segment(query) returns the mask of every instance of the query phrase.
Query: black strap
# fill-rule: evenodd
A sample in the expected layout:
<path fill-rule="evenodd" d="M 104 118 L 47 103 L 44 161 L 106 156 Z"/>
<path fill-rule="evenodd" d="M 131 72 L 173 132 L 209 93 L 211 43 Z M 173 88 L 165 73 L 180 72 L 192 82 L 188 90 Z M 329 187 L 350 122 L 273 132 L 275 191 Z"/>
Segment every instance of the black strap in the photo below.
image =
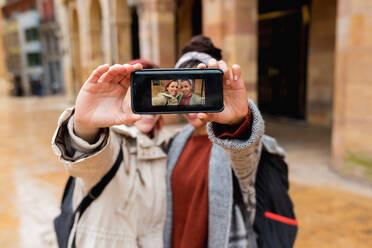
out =
<path fill-rule="evenodd" d="M 114 164 L 111 168 L 103 177 L 88 193 L 81 202 L 75 211 L 75 217 L 77 213 L 78 215 L 79 213 L 78 221 L 79 221 L 85 211 L 95 199 L 97 199 L 115 175 L 118 170 L 123 159 L 123 153 L 122 148 L 120 145 L 120 150 L 117 158 Z M 75 240 L 76 242 L 76 232 L 72 235 L 74 235 L 72 246 L 72 248 L 76 248 Z"/>
<path fill-rule="evenodd" d="M 238 205 L 240 209 L 244 219 L 245 227 L 246 225 L 247 237 L 247 241 L 248 241 L 250 245 L 248 246 L 251 248 L 257 248 L 257 239 L 256 234 L 253 229 L 253 225 L 251 225 L 250 220 L 250 213 L 247 209 L 245 204 L 243 198 L 239 182 L 234 172 L 235 171 L 232 171 L 233 183 L 233 194 L 234 200 Z"/>

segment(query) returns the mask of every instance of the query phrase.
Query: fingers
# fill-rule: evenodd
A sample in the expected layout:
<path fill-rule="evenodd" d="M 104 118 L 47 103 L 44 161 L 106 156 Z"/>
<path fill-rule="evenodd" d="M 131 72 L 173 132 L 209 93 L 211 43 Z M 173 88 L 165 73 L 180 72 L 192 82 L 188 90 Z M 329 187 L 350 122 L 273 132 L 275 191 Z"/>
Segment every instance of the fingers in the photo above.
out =
<path fill-rule="evenodd" d="M 217 60 L 213 58 L 209 60 L 208 63 L 208 68 L 218 68 Z"/>
<path fill-rule="evenodd" d="M 241 69 L 239 65 L 235 64 L 232 67 L 232 84 L 231 84 L 233 88 L 239 88 L 244 87 L 244 83 L 241 77 Z"/>
<path fill-rule="evenodd" d="M 135 70 L 142 69 L 142 64 L 138 63 L 134 65 L 124 64 L 125 65 L 116 64 L 110 67 L 106 72 L 102 74 L 98 80 L 98 83 L 104 83 L 102 82 L 109 83 L 116 83 L 121 84 L 124 88 L 128 88 L 129 86 L 129 82 L 130 74 Z"/>
<path fill-rule="evenodd" d="M 214 59 L 212 59 L 208 61 L 208 67 L 211 68 L 218 68 L 222 70 L 224 74 L 223 79 L 225 85 L 230 85 L 231 83 L 232 77 L 231 79 L 230 71 L 228 67 L 224 61 L 222 60 L 218 61 L 218 62 Z"/>
<path fill-rule="evenodd" d="M 128 88 L 130 84 L 130 76 L 133 71 L 137 69 L 135 68 L 142 69 L 142 65 L 138 63 L 134 65 L 124 64 L 123 66 L 125 70 L 125 73 L 120 79 L 117 83 L 118 83 L 124 87 L 124 88 Z"/>
<path fill-rule="evenodd" d="M 123 100 L 122 105 L 122 112 L 117 119 L 115 124 L 118 125 L 122 124 L 131 125 L 140 120 L 141 118 L 141 116 L 132 112 L 131 103 L 131 94 L 129 90 L 128 91 L 126 95 Z"/>
<path fill-rule="evenodd" d="M 224 73 L 224 81 L 225 85 L 229 86 L 229 85 L 234 89 L 238 89 L 244 87 L 244 83 L 241 77 L 241 69 L 239 65 L 235 64 L 232 67 L 231 72 L 232 70 L 232 75 L 230 75 L 230 71 L 227 66 L 225 62 L 221 60 L 217 62 L 215 59 L 211 59 L 208 63 L 208 67 L 215 68 L 220 68 Z"/>
<path fill-rule="evenodd" d="M 114 83 L 119 83 L 122 79 L 122 78 L 126 76 L 126 68 L 122 65 L 117 64 L 113 66 L 112 65 L 112 69 L 113 75 L 112 80 L 109 82 Z"/>
<path fill-rule="evenodd" d="M 109 70 L 106 72 L 99 78 L 98 83 L 102 83 L 103 82 L 108 83 L 118 81 L 118 79 L 117 77 L 125 73 L 125 67 L 121 65 L 117 64 L 111 66 Z"/>
<path fill-rule="evenodd" d="M 230 85 L 231 83 L 230 78 L 231 80 L 230 76 L 230 72 L 226 64 L 223 60 L 219 60 L 221 61 L 218 61 L 218 67 L 222 70 L 224 74 L 223 76 L 223 80 L 226 85 Z"/>
<path fill-rule="evenodd" d="M 103 64 L 105 65 L 102 65 L 98 67 L 94 70 L 90 76 L 87 81 L 91 82 L 92 83 L 97 83 L 98 79 L 106 72 L 110 69 L 110 66 L 107 64 Z"/>
<path fill-rule="evenodd" d="M 133 70 L 138 70 L 143 69 L 143 68 L 142 64 L 139 63 L 135 63 L 137 64 L 133 65 Z"/>
<path fill-rule="evenodd" d="M 197 67 L 199 69 L 206 69 L 207 67 L 204 63 L 200 63 Z"/>

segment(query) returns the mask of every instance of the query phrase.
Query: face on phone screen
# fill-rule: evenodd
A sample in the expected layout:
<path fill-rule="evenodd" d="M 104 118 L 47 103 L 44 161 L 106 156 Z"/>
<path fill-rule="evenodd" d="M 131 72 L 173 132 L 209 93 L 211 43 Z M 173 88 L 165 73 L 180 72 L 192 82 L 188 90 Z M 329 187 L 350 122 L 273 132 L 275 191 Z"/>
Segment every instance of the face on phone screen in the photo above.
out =
<path fill-rule="evenodd" d="M 178 106 L 201 105 L 205 105 L 205 79 L 170 79 L 168 80 L 151 80 L 151 86 L 152 106 L 172 106 L 170 105 Z"/>
<path fill-rule="evenodd" d="M 223 100 L 223 72 L 219 69 L 162 69 L 140 70 L 134 71 L 131 75 L 131 91 L 132 109 L 134 113 L 142 114 L 173 113 L 219 112 L 224 109 Z"/>

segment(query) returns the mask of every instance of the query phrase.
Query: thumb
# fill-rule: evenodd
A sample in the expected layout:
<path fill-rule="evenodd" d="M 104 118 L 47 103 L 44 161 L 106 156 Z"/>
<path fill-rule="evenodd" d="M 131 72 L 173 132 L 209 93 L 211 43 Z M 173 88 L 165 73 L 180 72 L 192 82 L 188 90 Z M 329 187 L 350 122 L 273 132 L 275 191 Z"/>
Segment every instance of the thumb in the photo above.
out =
<path fill-rule="evenodd" d="M 216 122 L 218 119 L 218 113 L 198 113 L 197 116 L 203 123 L 212 122 Z"/>
<path fill-rule="evenodd" d="M 140 120 L 143 117 L 137 114 L 129 113 L 123 113 L 114 121 L 114 125 L 121 125 L 123 124 L 128 125 L 132 125 L 136 122 Z"/>

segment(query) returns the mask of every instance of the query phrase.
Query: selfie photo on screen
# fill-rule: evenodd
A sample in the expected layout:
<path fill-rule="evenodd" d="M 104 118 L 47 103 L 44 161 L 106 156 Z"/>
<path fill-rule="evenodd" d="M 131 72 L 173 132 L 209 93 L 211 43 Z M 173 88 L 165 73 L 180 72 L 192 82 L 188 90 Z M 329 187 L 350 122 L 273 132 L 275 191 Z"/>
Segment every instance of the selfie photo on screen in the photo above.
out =
<path fill-rule="evenodd" d="M 184 105 L 182 106 L 195 105 L 205 105 L 205 81 L 202 79 L 172 79 L 170 80 L 151 80 L 152 105 L 155 106 Z"/>

